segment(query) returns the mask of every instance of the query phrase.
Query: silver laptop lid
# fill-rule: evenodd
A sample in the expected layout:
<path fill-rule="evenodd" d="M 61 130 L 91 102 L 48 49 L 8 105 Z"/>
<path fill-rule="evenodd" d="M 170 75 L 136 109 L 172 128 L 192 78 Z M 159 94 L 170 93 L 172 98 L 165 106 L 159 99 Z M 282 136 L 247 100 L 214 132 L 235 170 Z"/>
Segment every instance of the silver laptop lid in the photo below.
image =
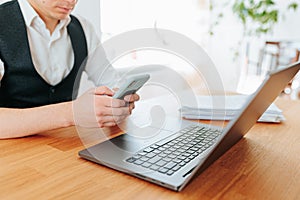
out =
<path fill-rule="evenodd" d="M 245 135 L 249 130 L 257 121 L 260 117 L 270 105 L 278 96 L 297 73 L 300 69 L 300 62 L 298 62 L 286 67 L 270 72 L 265 79 L 258 89 L 250 96 L 238 115 L 236 115 L 234 119 L 230 121 L 228 125 L 223 129 L 224 136 L 220 142 L 212 152 L 207 159 L 199 169 L 194 171 L 196 171 L 200 173 L 215 161 Z"/>

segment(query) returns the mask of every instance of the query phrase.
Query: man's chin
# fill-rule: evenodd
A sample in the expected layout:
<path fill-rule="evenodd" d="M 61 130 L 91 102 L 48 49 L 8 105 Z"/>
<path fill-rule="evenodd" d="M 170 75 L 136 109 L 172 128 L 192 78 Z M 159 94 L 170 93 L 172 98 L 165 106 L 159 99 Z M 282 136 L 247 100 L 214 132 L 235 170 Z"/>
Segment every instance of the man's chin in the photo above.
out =
<path fill-rule="evenodd" d="M 59 13 L 57 16 L 58 21 L 59 20 L 62 20 L 67 19 L 70 15 L 70 13 L 67 14 L 63 13 Z"/>

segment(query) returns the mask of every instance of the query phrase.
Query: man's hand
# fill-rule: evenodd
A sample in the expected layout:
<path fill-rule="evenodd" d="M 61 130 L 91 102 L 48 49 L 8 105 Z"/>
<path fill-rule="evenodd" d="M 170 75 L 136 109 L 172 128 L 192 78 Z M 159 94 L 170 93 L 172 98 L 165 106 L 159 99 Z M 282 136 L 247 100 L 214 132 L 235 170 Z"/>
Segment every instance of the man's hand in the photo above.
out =
<path fill-rule="evenodd" d="M 73 105 L 74 123 L 77 125 L 85 127 L 105 127 L 114 126 L 121 122 L 132 113 L 132 111 L 134 108 L 134 102 L 139 100 L 139 96 L 136 94 L 131 95 L 127 95 L 124 100 L 114 99 L 112 97 L 114 92 L 105 86 L 101 86 L 94 89 L 89 90 L 77 99 L 73 101 Z"/>

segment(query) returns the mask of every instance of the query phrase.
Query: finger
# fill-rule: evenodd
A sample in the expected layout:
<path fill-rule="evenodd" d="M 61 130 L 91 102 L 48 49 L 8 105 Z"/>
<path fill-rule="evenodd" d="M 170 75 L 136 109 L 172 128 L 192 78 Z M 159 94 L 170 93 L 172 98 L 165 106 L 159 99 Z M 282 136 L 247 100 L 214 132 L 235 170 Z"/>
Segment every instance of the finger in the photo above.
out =
<path fill-rule="evenodd" d="M 112 126 L 116 125 L 120 123 L 126 119 L 126 116 L 103 116 L 97 119 L 97 121 L 99 126 L 102 127 L 107 126 L 109 123 L 111 127 Z"/>
<path fill-rule="evenodd" d="M 99 95 L 105 95 L 112 96 L 114 93 L 114 91 L 113 91 L 107 87 L 105 86 L 99 86 L 101 87 L 96 87 L 94 91 L 94 94 Z"/>
<path fill-rule="evenodd" d="M 102 124 L 110 122 L 114 122 L 118 123 L 122 121 L 127 117 L 125 116 L 102 116 L 98 118 L 97 117 L 97 122 L 100 124 Z"/>
<path fill-rule="evenodd" d="M 110 107 L 102 107 L 95 111 L 96 112 L 96 116 L 98 117 L 107 116 L 126 116 L 130 115 L 130 111 L 131 112 L 129 107 L 112 108 Z"/>
<path fill-rule="evenodd" d="M 114 99 L 112 97 L 100 95 L 95 95 L 95 105 L 100 107 L 102 106 L 116 108 L 122 107 L 126 106 L 126 102 L 124 100 Z"/>
<path fill-rule="evenodd" d="M 128 108 L 131 115 L 133 109 L 135 108 L 135 104 L 133 103 L 128 103 Z"/>
<path fill-rule="evenodd" d="M 135 104 L 133 103 L 129 103 L 129 109 L 132 110 L 135 108 Z"/>
<path fill-rule="evenodd" d="M 100 129 L 101 128 L 108 127 L 116 126 L 118 124 L 115 122 L 105 122 L 107 123 L 99 124 Z"/>
<path fill-rule="evenodd" d="M 132 95 L 126 95 L 124 98 L 125 101 L 130 102 L 138 101 L 140 99 L 139 95 L 135 94 L 130 94 Z"/>
<path fill-rule="evenodd" d="M 126 101 L 118 99 L 112 99 L 111 103 L 112 104 L 108 105 L 114 108 L 125 107 L 127 105 Z"/>
<path fill-rule="evenodd" d="M 119 108 L 114 108 L 111 110 L 112 116 L 118 117 L 119 116 L 129 116 L 131 113 L 131 111 L 129 107 L 123 107 Z"/>

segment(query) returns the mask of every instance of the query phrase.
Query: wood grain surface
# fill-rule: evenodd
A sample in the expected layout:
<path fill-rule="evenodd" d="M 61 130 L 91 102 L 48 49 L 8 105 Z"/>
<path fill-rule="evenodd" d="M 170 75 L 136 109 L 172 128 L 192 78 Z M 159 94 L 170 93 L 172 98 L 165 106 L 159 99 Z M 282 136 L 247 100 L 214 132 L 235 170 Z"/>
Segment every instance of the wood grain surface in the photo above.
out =
<path fill-rule="evenodd" d="M 153 199 L 172 200 L 185 199 L 267 199 L 274 200 L 300 199 L 300 101 L 295 101 L 279 99 L 275 102 L 283 111 L 287 121 L 280 124 L 257 123 L 248 134 L 205 171 L 193 179 L 182 192 L 175 192 L 156 185 L 93 163 L 80 158 L 77 153 L 84 148 L 85 144 L 103 141 L 119 133 L 118 129 L 111 129 L 99 134 L 94 134 L 94 130 L 87 131 L 79 136 L 76 127 L 55 130 L 29 137 L 17 139 L 0 140 L 0 199 L 113 199 Z"/>

